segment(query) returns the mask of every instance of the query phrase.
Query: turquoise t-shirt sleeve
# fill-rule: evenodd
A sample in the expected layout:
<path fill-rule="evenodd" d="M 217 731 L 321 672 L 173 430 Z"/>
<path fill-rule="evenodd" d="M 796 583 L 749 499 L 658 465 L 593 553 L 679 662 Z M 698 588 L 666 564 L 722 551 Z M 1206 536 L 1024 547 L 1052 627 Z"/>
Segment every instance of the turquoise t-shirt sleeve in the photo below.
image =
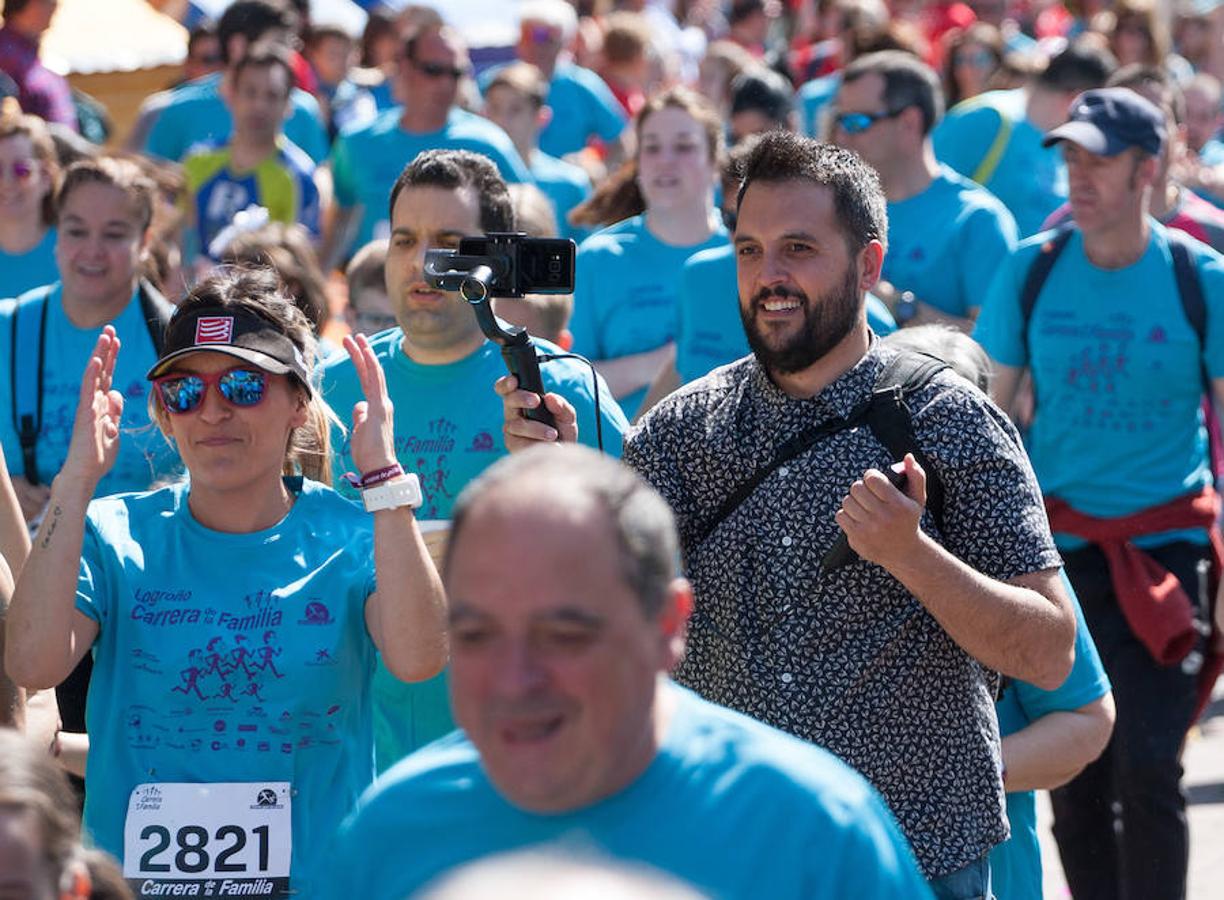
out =
<path fill-rule="evenodd" d="M 1024 266 L 1033 257 L 1022 250 L 1014 253 L 1002 261 L 987 293 L 974 329 L 973 336 L 993 360 L 1003 365 L 1014 367 L 1025 367 L 1028 361 L 1022 333 L 1022 320 L 1019 302 Z"/>
<path fill-rule="evenodd" d="M 322 162 L 328 156 L 329 144 L 327 134 L 323 124 L 322 117 L 317 101 L 309 93 L 294 88 L 292 99 L 292 111 L 289 119 L 285 125 L 285 134 L 316 163 Z"/>
<path fill-rule="evenodd" d="M 155 119 L 145 141 L 144 152 L 151 156 L 166 160 L 177 161 L 181 158 L 185 150 L 180 121 L 184 107 L 172 100 Z"/>
<path fill-rule="evenodd" d="M 110 594 L 107 582 L 107 570 L 95 524 L 87 515 L 78 574 L 78 581 L 75 600 L 75 608 L 83 614 L 96 621 L 100 627 L 105 625 L 110 609 Z"/>
<path fill-rule="evenodd" d="M 358 184 L 351 157 L 350 139 L 342 133 L 337 139 L 332 149 L 330 163 L 332 171 L 334 195 L 337 203 L 341 208 L 349 209 L 359 204 Z"/>
<path fill-rule="evenodd" d="M 579 433 L 579 442 L 594 449 L 599 449 L 599 433 L 596 428 L 595 403 L 591 367 L 575 360 L 558 360 L 541 365 L 541 375 L 546 391 L 561 393 L 575 408 Z M 617 459 L 622 455 L 623 438 L 630 425 L 621 407 L 612 395 L 603 378 L 596 373 L 594 379 L 599 398 L 599 420 L 602 426 L 602 450 Z"/>
<path fill-rule="evenodd" d="M 932 134 L 933 145 L 937 159 L 966 177 L 971 177 L 986 155 L 998 131 L 1002 121 L 1000 113 L 992 108 L 984 105 L 975 109 L 951 112 L 937 125 Z"/>
<path fill-rule="evenodd" d="M 570 325 L 574 351 L 594 360 L 604 359 L 605 353 L 598 326 L 598 297 L 604 275 L 605 259 L 608 254 L 605 248 L 594 246 L 588 241 L 579 247 L 576 262 L 574 300 Z"/>
<path fill-rule="evenodd" d="M 958 242 L 960 254 L 961 295 L 964 299 L 964 313 L 970 313 L 981 306 L 985 295 L 1002 263 L 1014 250 L 1018 237 L 1015 221 L 1010 212 L 1001 207 L 979 207 L 970 216 L 960 233 L 965 240 Z"/>
<path fill-rule="evenodd" d="M 592 124 L 595 132 L 605 141 L 615 140 L 625 127 L 626 117 L 621 106 L 604 81 L 596 74 L 587 70 L 581 72 L 581 82 L 589 91 L 594 101 L 592 108 L 594 119 Z"/>
<path fill-rule="evenodd" d="M 877 335 L 885 336 L 896 331 L 898 326 L 891 312 L 885 303 L 874 294 L 869 292 L 866 296 L 866 312 L 869 326 Z"/>
<path fill-rule="evenodd" d="M 510 183 L 534 184 L 534 180 L 528 168 L 514 147 L 507 139 L 504 145 L 500 142 L 490 145 L 491 155 L 503 178 Z"/>
<path fill-rule="evenodd" d="M 1062 685 L 1051 691 L 1046 691 L 1019 680 L 1013 681 L 1016 698 L 1029 720 L 1033 721 L 1052 712 L 1075 710 L 1102 697 L 1110 691 L 1111 686 L 1086 623 L 1079 603 L 1064 573 L 1062 577 L 1064 588 L 1068 590 L 1076 616 L 1077 629 L 1074 649 L 1075 657 L 1072 669 Z"/>
<path fill-rule="evenodd" d="M 1199 276 L 1203 291 L 1207 314 L 1206 337 L 1204 351 L 1204 363 L 1210 378 L 1224 378 L 1224 257 L 1204 246 L 1200 251 Z"/>

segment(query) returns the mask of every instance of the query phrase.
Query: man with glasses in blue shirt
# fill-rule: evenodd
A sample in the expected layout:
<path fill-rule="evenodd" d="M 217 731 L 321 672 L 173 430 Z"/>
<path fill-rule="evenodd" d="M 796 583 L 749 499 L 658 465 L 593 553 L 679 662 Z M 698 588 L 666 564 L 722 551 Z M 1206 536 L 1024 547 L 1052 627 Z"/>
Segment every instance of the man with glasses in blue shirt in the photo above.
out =
<path fill-rule="evenodd" d="M 1015 220 L 999 200 L 984 189 L 937 162 L 930 134 L 944 111 L 938 75 L 918 58 L 901 51 L 883 51 L 858 58 L 843 72 L 833 123 L 833 140 L 854 151 L 878 171 L 887 201 L 889 251 L 883 262 L 882 283 L 875 289 L 901 325 L 942 321 L 968 331 L 980 305 L 981 298 L 1000 262 L 1010 254 L 1017 239 Z"/>
<path fill-rule="evenodd" d="M 469 75 L 471 68 L 467 50 L 460 36 L 447 27 L 426 27 L 406 39 L 397 67 L 394 89 L 403 106 L 388 110 L 367 126 L 341 133 L 336 142 L 331 160 L 338 213 L 328 236 L 326 259 L 334 263 L 351 247 L 360 247 L 372 240 L 390 236 L 386 199 L 405 164 L 428 149 L 470 150 L 490 158 L 508 183 L 533 182 L 530 172 L 505 132 L 487 119 L 455 107 L 461 80 Z M 354 220 L 357 224 L 355 236 L 350 234 Z"/>

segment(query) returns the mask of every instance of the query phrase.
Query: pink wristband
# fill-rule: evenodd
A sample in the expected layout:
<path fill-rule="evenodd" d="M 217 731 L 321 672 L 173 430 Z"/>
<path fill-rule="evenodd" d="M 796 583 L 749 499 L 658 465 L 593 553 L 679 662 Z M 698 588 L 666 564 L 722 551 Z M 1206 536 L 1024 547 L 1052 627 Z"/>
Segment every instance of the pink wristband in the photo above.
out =
<path fill-rule="evenodd" d="M 343 477 L 355 488 L 364 490 L 403 475 L 404 471 L 399 462 L 395 464 L 366 473 L 359 478 L 352 473 L 345 473 Z"/>

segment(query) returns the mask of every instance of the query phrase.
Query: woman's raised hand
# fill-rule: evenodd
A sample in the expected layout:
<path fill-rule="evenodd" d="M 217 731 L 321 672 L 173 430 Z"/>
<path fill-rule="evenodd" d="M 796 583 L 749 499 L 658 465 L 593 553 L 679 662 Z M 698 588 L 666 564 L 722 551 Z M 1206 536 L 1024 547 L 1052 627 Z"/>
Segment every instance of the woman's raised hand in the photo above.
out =
<path fill-rule="evenodd" d="M 365 399 L 354 405 L 352 417 L 351 455 L 359 474 L 364 474 L 396 464 L 393 421 L 393 406 L 388 395 L 385 374 L 366 336 L 359 334 L 344 337 L 344 346 L 354 364 Z"/>
<path fill-rule="evenodd" d="M 120 344 L 113 327 L 107 324 L 98 339 L 84 373 L 70 446 L 60 477 L 71 479 L 92 490 L 114 465 L 119 445 L 120 425 L 124 402 L 122 394 L 111 387 Z"/>

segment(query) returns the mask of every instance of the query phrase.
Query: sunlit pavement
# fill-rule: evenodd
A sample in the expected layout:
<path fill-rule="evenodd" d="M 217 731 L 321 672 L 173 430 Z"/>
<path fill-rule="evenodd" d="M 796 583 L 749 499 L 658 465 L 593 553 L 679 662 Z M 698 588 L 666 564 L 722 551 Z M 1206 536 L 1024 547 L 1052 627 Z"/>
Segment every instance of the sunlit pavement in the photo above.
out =
<path fill-rule="evenodd" d="M 1189 883 L 1189 900 L 1220 900 L 1224 895 L 1224 679 L 1217 683 L 1212 703 L 1187 742 L 1184 761 L 1190 825 L 1191 853 Z M 1065 900 L 1070 894 L 1063 877 L 1055 843 L 1050 832 L 1051 815 L 1047 794 L 1039 796 L 1038 813 L 1044 866 L 1044 889 L 1046 900 Z"/>

